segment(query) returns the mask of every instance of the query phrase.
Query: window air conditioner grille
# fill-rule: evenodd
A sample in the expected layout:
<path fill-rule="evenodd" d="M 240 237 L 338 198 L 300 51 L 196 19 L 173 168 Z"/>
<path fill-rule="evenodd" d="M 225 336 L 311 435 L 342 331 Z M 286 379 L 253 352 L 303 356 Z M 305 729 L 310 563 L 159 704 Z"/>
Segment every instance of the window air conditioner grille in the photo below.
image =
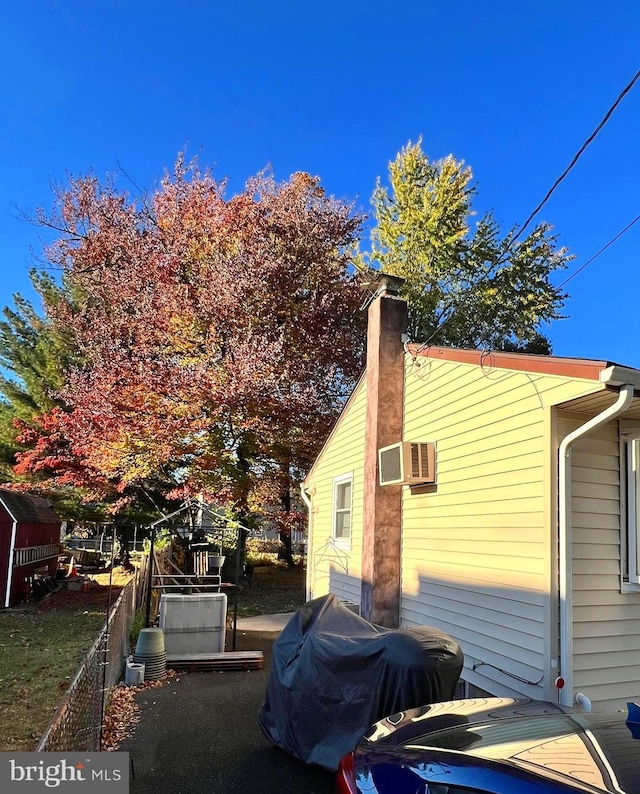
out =
<path fill-rule="evenodd" d="M 412 443 L 410 446 L 411 452 L 411 476 L 415 478 L 416 477 L 420 476 L 421 470 L 421 459 L 420 452 L 421 452 L 419 444 Z"/>

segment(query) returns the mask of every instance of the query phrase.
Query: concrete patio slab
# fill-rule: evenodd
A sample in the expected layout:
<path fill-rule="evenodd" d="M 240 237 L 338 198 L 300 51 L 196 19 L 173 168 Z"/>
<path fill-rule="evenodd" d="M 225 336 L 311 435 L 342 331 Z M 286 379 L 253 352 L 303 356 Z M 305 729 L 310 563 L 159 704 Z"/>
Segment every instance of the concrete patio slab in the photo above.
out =
<path fill-rule="evenodd" d="M 237 618 L 237 631 L 248 632 L 279 633 L 284 628 L 295 613 L 290 613 L 281 613 L 270 615 L 264 615 L 251 617 Z"/>

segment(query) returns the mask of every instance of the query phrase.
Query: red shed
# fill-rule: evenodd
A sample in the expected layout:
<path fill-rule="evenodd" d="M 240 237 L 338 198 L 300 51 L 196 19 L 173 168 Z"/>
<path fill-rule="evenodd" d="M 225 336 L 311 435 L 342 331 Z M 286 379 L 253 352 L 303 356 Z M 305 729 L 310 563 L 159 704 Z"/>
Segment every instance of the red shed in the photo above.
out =
<path fill-rule="evenodd" d="M 60 537 L 61 522 L 45 499 L 28 494 L 0 489 L 0 585 L 2 596 L 2 607 L 8 607 L 27 599 L 30 593 L 35 572 L 39 572 L 49 576 L 55 576 L 58 558 L 61 552 Z"/>

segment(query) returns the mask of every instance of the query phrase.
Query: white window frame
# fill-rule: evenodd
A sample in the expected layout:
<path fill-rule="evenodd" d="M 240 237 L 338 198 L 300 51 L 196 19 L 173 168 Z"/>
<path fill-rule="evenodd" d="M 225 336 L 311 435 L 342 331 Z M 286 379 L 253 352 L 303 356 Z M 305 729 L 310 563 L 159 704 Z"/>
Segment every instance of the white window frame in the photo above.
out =
<path fill-rule="evenodd" d="M 349 472 L 333 478 L 332 509 L 332 538 L 334 543 L 339 546 L 346 548 L 351 548 L 351 542 L 353 530 L 353 473 Z M 343 536 L 337 537 L 337 517 L 339 513 L 345 513 L 348 512 L 350 517 L 348 537 Z M 350 485 L 350 498 L 348 508 L 338 508 L 338 496 L 340 487 L 346 484 Z"/>
<path fill-rule="evenodd" d="M 621 478 L 621 517 L 622 591 L 640 591 L 640 432 L 631 432 L 621 436 L 621 453 L 620 458 L 624 474 Z"/>

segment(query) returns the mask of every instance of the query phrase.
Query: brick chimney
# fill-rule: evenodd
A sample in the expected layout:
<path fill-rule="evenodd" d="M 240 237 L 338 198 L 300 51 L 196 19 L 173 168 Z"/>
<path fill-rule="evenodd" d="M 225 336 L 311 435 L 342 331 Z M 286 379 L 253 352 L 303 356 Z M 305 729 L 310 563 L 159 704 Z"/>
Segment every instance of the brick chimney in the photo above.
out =
<path fill-rule="evenodd" d="M 375 284 L 377 291 L 368 311 L 367 356 L 366 374 L 367 382 L 367 402 L 365 446 L 361 615 L 372 623 L 391 628 L 398 627 L 400 616 L 401 523 L 401 486 L 379 486 L 378 465 L 378 449 L 402 440 L 404 404 L 404 355 L 402 335 L 407 331 L 407 303 L 396 295 L 403 280 L 381 274 Z"/>

